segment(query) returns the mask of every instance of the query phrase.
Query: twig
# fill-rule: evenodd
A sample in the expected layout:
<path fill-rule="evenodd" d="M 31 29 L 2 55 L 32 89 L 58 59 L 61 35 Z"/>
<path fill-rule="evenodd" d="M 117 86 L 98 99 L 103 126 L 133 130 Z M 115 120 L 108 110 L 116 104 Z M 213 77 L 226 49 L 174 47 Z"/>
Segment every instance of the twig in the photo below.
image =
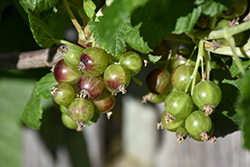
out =
<path fill-rule="evenodd" d="M 58 47 L 53 47 L 51 48 L 38 50 L 34 51 L 24 52 L 19 53 L 17 52 L 10 53 L 0 54 L 0 70 L 16 69 L 19 70 L 30 69 L 39 68 L 52 67 L 52 65 L 53 65 L 63 58 L 64 54 L 64 53 L 57 51 Z"/>

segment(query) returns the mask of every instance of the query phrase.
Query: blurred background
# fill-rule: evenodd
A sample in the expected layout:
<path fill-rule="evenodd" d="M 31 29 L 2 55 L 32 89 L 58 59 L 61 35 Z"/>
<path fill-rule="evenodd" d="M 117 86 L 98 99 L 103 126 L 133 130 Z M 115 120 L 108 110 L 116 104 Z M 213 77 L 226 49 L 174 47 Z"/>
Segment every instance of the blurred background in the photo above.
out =
<path fill-rule="evenodd" d="M 43 110 L 44 110 L 41 129 L 37 130 L 32 129 L 24 125 L 21 120 L 22 113 L 26 104 L 28 101 L 35 83 L 48 72 L 50 72 L 50 68 L 17 71 L 15 70 L 2 70 L 0 74 L 0 167 L 14 167 L 21 163 L 23 167 L 167 167 L 193 167 L 197 166 L 208 167 L 246 167 L 250 166 L 250 156 L 249 152 L 241 149 L 241 132 L 237 131 L 223 138 L 218 138 L 215 144 L 208 142 L 198 142 L 190 138 L 186 139 L 183 143 L 178 143 L 176 139 L 175 134 L 164 129 L 158 130 L 156 126 L 164 109 L 163 104 L 141 104 L 141 98 L 145 93 L 145 85 L 140 86 L 131 81 L 126 95 L 117 94 L 116 102 L 111 119 L 107 119 L 106 115 L 101 115 L 98 121 L 90 126 L 84 127 L 82 133 L 67 129 L 61 122 L 61 113 L 52 101 L 52 98 L 43 100 Z M 27 24 L 19 13 L 15 5 L 11 5 L 1 11 L 0 24 L 0 54 L 15 52 L 22 52 L 40 49 L 34 40 Z M 65 32 L 65 39 L 72 41 L 77 41 L 77 35 L 74 27 L 68 26 Z M 146 76 L 154 66 L 150 66 L 142 70 L 136 77 L 145 83 Z M 0 60 L 0 65 L 5 64 L 4 60 Z"/>

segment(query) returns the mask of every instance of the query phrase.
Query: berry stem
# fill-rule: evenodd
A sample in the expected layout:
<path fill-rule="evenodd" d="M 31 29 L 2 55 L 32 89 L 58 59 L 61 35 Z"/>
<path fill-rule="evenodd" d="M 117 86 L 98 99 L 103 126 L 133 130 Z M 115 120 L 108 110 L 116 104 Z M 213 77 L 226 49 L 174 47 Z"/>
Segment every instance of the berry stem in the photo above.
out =
<path fill-rule="evenodd" d="M 186 63 L 184 64 L 188 65 L 186 64 L 190 64 L 191 59 L 194 54 L 195 50 L 197 49 L 197 45 L 196 45 L 193 50 Z"/>
<path fill-rule="evenodd" d="M 195 75 L 196 76 L 198 71 L 199 63 L 203 56 L 203 52 L 204 46 L 203 48 L 204 44 L 204 40 L 200 40 L 199 42 L 198 49 L 198 55 L 196 61 L 195 67 L 192 75 L 190 76 L 193 78 L 192 82 L 191 91 L 191 95 L 193 94 L 193 90 L 195 85 L 196 79 Z"/>
<path fill-rule="evenodd" d="M 84 45 L 86 40 L 84 31 L 83 30 L 75 17 L 72 12 L 68 4 L 67 0 L 63 0 L 63 2 L 66 8 L 67 12 L 70 17 L 70 18 L 78 33 L 78 42 L 80 45 Z"/>
<path fill-rule="evenodd" d="M 212 22 L 210 28 L 211 30 L 215 29 L 217 18 L 217 16 L 215 16 L 212 18 Z"/>
<path fill-rule="evenodd" d="M 205 61 L 206 73 L 206 80 L 209 81 L 210 79 L 211 64 L 211 59 L 210 52 L 205 50 L 204 51 L 204 57 Z"/>
<path fill-rule="evenodd" d="M 203 57 L 200 58 L 201 65 L 201 69 L 202 81 L 206 80 L 204 78 L 204 70 Z"/>
<path fill-rule="evenodd" d="M 250 29 L 250 21 L 248 21 L 243 23 L 242 23 L 236 26 L 231 27 L 223 29 L 224 30 L 213 30 L 213 31 L 211 30 L 199 32 L 195 34 L 194 35 L 196 39 L 212 40 L 215 39 L 225 38 L 225 35 L 223 34 L 227 34 L 231 36 L 245 31 Z"/>
<path fill-rule="evenodd" d="M 75 5 L 74 3 L 70 2 L 68 2 L 68 4 L 76 9 L 79 15 L 83 21 L 83 27 L 85 27 L 88 23 L 90 20 L 86 14 L 85 13 L 82 7 L 82 6 Z"/>
<path fill-rule="evenodd" d="M 68 41 L 64 40 L 54 40 L 54 42 L 58 45 L 62 44 L 70 46 L 74 46 L 76 45 Z"/>
<path fill-rule="evenodd" d="M 130 78 L 140 86 L 144 85 L 142 84 L 144 83 L 135 77 L 133 76 Z"/>
<path fill-rule="evenodd" d="M 233 55 L 233 58 L 236 64 L 243 75 L 245 74 L 245 71 L 241 63 L 236 51 L 234 38 L 230 35 L 226 34 L 224 34 L 224 38 L 227 40 L 230 45 Z"/>
<path fill-rule="evenodd" d="M 214 46 L 213 42 L 205 41 L 205 46 L 204 46 L 206 50 L 216 54 L 224 55 L 228 56 L 232 56 L 234 55 L 230 47 L 231 46 L 225 46 L 221 45 L 217 48 L 214 48 Z M 236 47 L 236 52 L 239 57 L 246 58 L 250 58 L 250 40 L 248 40 L 248 42 L 242 47 Z"/>

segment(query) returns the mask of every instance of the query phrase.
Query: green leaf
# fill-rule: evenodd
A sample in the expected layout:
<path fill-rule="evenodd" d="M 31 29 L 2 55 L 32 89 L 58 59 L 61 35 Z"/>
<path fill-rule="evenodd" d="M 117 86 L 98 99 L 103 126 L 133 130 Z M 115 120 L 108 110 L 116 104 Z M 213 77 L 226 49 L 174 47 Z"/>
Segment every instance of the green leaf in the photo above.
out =
<path fill-rule="evenodd" d="M 192 12 L 185 16 L 178 18 L 177 21 L 174 32 L 175 34 L 188 33 L 191 31 L 198 20 L 201 13 L 201 7 L 197 7 L 199 8 L 194 8 Z"/>
<path fill-rule="evenodd" d="M 20 2 L 24 8 L 29 9 L 33 11 L 38 11 L 38 12 L 47 10 L 51 8 L 57 4 L 58 0 L 20 0 Z"/>
<path fill-rule="evenodd" d="M 231 67 L 230 66 L 230 70 L 232 77 L 234 77 L 238 76 L 241 72 L 238 67 L 236 63 L 235 62 L 234 60 L 233 63 Z M 244 69 L 247 69 L 250 65 L 250 60 L 243 60 L 239 59 Z"/>
<path fill-rule="evenodd" d="M 218 15 L 224 10 L 228 9 L 228 7 L 224 5 L 224 4 L 220 2 L 216 2 L 212 0 L 210 0 L 208 1 L 202 5 L 202 12 L 207 15 L 210 15 L 212 17 L 216 15 Z"/>
<path fill-rule="evenodd" d="M 111 31 L 113 26 L 110 27 L 106 32 L 102 32 L 104 29 L 99 30 L 101 25 L 103 18 L 99 18 L 99 19 L 101 22 L 90 22 L 89 25 L 91 31 L 93 32 L 95 40 L 99 45 L 109 53 L 110 53 L 113 55 L 118 55 L 124 52 L 125 52 L 125 47 L 126 47 L 124 38 L 125 36 L 129 31 L 132 28 L 130 23 L 128 19 L 127 19 L 120 23 L 118 27 L 112 31 Z"/>
<path fill-rule="evenodd" d="M 28 102 L 26 106 L 22 117 L 23 121 L 26 125 L 35 129 L 39 129 L 41 125 L 40 119 L 42 118 L 42 113 L 43 113 L 42 109 L 41 100 L 43 98 L 47 98 L 52 97 L 51 93 L 51 89 L 58 84 L 56 81 L 52 72 L 50 72 L 42 78 L 36 83 L 29 101 Z"/>
<path fill-rule="evenodd" d="M 84 0 L 83 5 L 84 10 L 87 16 L 92 20 L 94 19 L 96 6 L 94 2 L 91 0 Z"/>
<path fill-rule="evenodd" d="M 125 41 L 134 49 L 140 52 L 144 53 L 148 53 L 152 51 L 152 49 L 148 46 L 147 41 L 146 43 L 140 35 L 139 29 L 141 25 L 141 24 L 138 25 L 132 28 L 129 32 L 130 33 L 127 33 L 125 37 Z"/>
<path fill-rule="evenodd" d="M 104 14 L 103 18 L 99 18 L 100 22 L 96 23 L 92 22 L 90 25 L 90 29 L 92 33 L 93 31 L 95 41 L 103 48 L 108 52 L 112 54 L 113 55 L 118 55 L 125 51 L 125 42 L 124 38 L 131 28 L 132 28 L 130 24 L 130 15 L 133 10 L 134 9 L 139 6 L 145 3 L 147 1 L 145 0 L 118 0 L 120 1 L 115 1 L 110 5 L 112 6 L 108 7 L 104 10 Z"/>
<path fill-rule="evenodd" d="M 142 36 L 144 41 L 147 42 L 148 46 L 151 48 L 153 48 L 158 45 L 163 38 L 167 36 L 170 32 L 174 31 L 176 26 L 177 20 L 181 17 L 190 17 L 189 15 L 193 12 L 194 6 L 193 2 L 180 0 L 170 0 L 166 1 L 158 0 L 150 0 L 143 6 L 139 7 L 133 11 L 131 18 L 132 27 L 133 26 L 135 26 L 141 23 L 140 31 L 140 35 Z M 178 29 L 178 32 L 183 32 L 187 31 L 185 26 L 183 29 Z M 187 27 L 192 27 L 191 25 L 194 25 L 194 23 L 190 22 L 190 26 Z M 195 22 L 195 19 L 191 20 Z M 193 16 L 197 17 L 196 15 Z"/>
<path fill-rule="evenodd" d="M 42 112 L 41 98 L 36 96 L 31 96 L 31 97 L 26 106 L 22 117 L 23 122 L 28 126 L 37 130 L 40 128 L 41 124 L 40 120 L 42 117 Z"/>
<path fill-rule="evenodd" d="M 249 150 L 250 150 L 250 127 L 249 129 L 250 121 L 250 105 L 249 101 L 250 97 L 250 86 L 249 88 L 250 82 L 250 72 L 248 71 L 244 76 L 242 79 L 242 86 L 240 90 L 240 94 L 238 102 L 237 109 L 238 113 L 243 117 L 243 120 L 240 126 L 242 131 L 243 131 L 243 147 Z"/>
<path fill-rule="evenodd" d="M 55 75 L 51 72 L 47 74 L 39 80 L 35 86 L 36 97 L 37 96 L 44 98 L 47 98 L 52 97 L 51 92 L 52 88 L 56 86 L 57 84 L 58 86 L 58 82 L 55 80 L 54 76 Z"/>
<path fill-rule="evenodd" d="M 52 9 L 45 12 L 38 12 L 28 11 L 29 20 L 30 26 L 30 28 L 33 34 L 33 36 L 38 45 L 45 48 L 49 48 L 50 47 L 54 44 L 60 44 L 60 39 L 64 39 L 64 29 L 70 22 L 70 20 L 65 9 L 61 5 L 55 13 Z"/>
<path fill-rule="evenodd" d="M 224 79 L 221 85 L 220 86 L 222 93 L 222 98 L 220 103 L 215 109 L 212 115 L 211 116 L 214 126 L 214 135 L 217 137 L 223 137 L 238 130 L 239 130 L 239 125 L 240 125 L 242 121 L 242 117 L 236 110 L 236 106 L 237 98 L 239 94 L 239 89 L 241 86 L 241 81 L 239 80 L 230 80 Z"/>
<path fill-rule="evenodd" d="M 141 56 L 143 60 L 147 60 L 149 64 L 150 63 L 154 63 L 158 62 L 161 58 L 163 56 L 159 55 L 155 55 L 149 54 L 147 55 L 143 55 Z"/>

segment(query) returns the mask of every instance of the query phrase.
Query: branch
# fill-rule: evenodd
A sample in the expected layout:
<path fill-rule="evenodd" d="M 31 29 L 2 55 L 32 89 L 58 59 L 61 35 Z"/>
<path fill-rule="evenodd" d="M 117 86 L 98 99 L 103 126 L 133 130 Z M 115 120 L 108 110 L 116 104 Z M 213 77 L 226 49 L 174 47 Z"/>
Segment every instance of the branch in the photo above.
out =
<path fill-rule="evenodd" d="M 214 48 L 214 46 L 212 42 L 206 41 L 205 42 L 205 48 L 206 50 L 216 54 L 231 56 L 233 56 L 233 53 L 230 47 L 231 46 L 224 46 L 220 45 L 218 48 Z M 250 58 L 250 40 L 242 47 L 236 47 L 236 52 L 239 57 L 244 58 Z"/>
<path fill-rule="evenodd" d="M 53 47 L 51 48 L 38 50 L 34 51 L 25 52 L 17 53 L 19 52 L 10 53 L 0 54 L 0 70 L 4 70 L 15 69 L 20 70 L 29 69 L 40 68 L 51 67 L 60 60 L 62 59 L 65 53 L 58 51 L 58 47 Z"/>

